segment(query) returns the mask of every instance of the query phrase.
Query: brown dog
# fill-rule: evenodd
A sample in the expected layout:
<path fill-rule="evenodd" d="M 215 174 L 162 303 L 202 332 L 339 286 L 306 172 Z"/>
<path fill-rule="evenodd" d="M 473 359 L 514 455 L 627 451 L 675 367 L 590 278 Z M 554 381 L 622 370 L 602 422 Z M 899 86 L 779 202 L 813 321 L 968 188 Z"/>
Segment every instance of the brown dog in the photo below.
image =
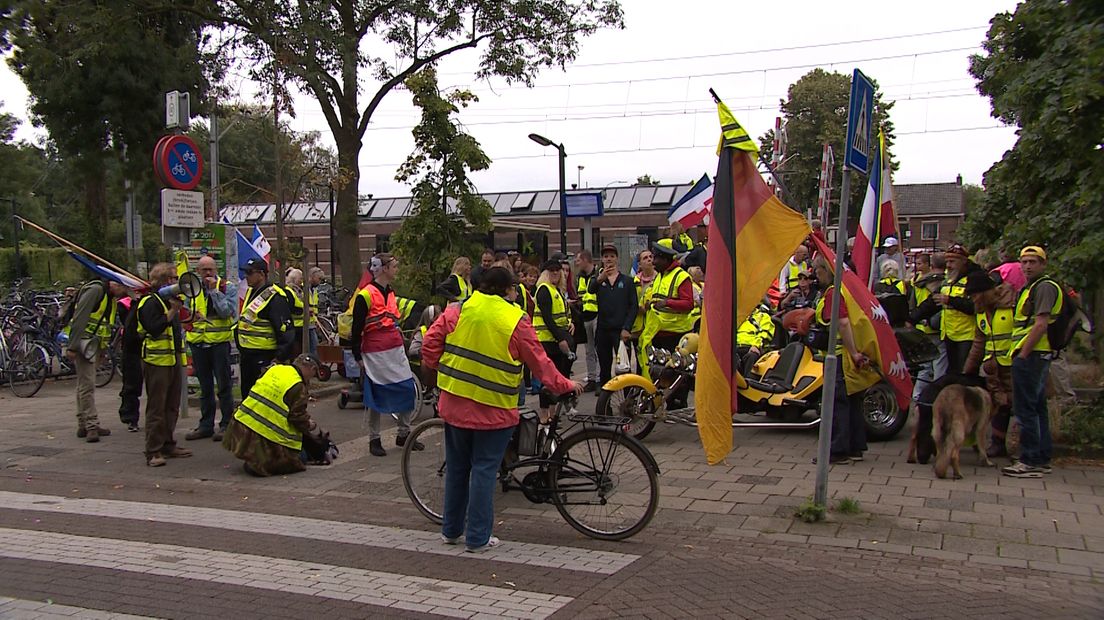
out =
<path fill-rule="evenodd" d="M 937 453 L 934 469 L 936 476 L 941 479 L 946 477 L 948 466 L 953 470 L 953 479 L 962 479 L 959 461 L 960 450 L 968 434 L 972 433 L 976 441 L 975 449 L 986 466 L 993 466 L 985 451 L 991 432 L 992 401 L 988 392 L 982 388 L 959 385 L 949 385 L 941 391 L 933 404 L 933 419 L 932 436 L 935 442 Z"/>

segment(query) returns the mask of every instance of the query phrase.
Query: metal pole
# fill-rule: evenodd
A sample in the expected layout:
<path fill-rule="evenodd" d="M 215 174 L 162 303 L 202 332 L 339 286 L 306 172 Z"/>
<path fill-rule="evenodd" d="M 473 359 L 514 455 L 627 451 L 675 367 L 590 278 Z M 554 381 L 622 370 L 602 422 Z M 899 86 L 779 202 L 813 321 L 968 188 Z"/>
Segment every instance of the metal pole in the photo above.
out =
<path fill-rule="evenodd" d="M 850 182 L 850 169 L 845 165 L 843 169 L 843 180 L 841 186 L 841 201 L 839 221 L 837 231 L 834 284 L 831 301 L 831 318 L 828 342 L 824 365 L 824 379 L 820 421 L 817 463 L 814 502 L 819 505 L 827 505 L 827 490 L 831 437 L 837 374 L 840 370 L 836 350 L 838 335 L 842 282 L 844 255 L 846 248 Z"/>
<path fill-rule="evenodd" d="M 220 182 L 219 173 L 219 140 L 217 116 L 218 116 L 217 100 L 215 100 L 210 119 L 210 192 L 212 219 L 219 220 L 219 186 Z"/>
<path fill-rule="evenodd" d="M 329 183 L 329 236 L 330 246 L 329 250 L 331 273 L 331 285 L 336 287 L 336 271 L 335 248 L 335 243 L 333 222 L 335 205 L 334 198 L 334 190 L 332 180 Z"/>
<path fill-rule="evenodd" d="M 559 217 L 560 221 L 560 252 L 566 255 L 567 251 L 566 210 L 566 188 L 565 167 L 566 153 L 563 144 L 558 144 L 559 166 L 559 185 L 560 207 Z"/>
<path fill-rule="evenodd" d="M 309 252 L 303 247 L 302 269 L 303 277 L 302 293 L 303 313 L 303 327 L 301 335 L 301 351 L 304 353 L 311 353 L 309 335 L 311 324 L 311 312 L 310 301 L 311 289 L 309 273 L 310 269 Z"/>
<path fill-rule="evenodd" d="M 280 284 L 284 283 L 283 271 L 287 267 L 283 264 L 284 256 L 284 207 L 283 203 L 280 149 L 279 102 L 278 53 L 275 53 L 273 63 L 274 72 L 273 93 L 274 140 L 275 174 L 275 186 L 274 190 L 276 207 L 275 221 L 277 242 L 275 254 L 278 267 L 276 271 L 276 281 Z"/>

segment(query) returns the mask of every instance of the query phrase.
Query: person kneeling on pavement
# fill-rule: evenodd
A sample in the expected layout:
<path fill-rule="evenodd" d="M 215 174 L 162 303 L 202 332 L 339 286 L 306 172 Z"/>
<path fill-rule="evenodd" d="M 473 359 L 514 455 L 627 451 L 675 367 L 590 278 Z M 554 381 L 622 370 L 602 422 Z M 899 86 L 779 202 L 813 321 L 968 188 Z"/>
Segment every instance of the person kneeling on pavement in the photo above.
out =
<path fill-rule="evenodd" d="M 309 380 L 316 376 L 318 369 L 317 359 L 309 354 L 301 354 L 290 365 L 279 363 L 271 365 L 256 383 L 238 408 L 223 440 L 223 446 L 243 462 L 244 471 L 255 476 L 282 475 L 304 471 L 306 467 L 302 456 L 304 435 L 311 433 L 317 427 L 307 412 L 309 397 Z"/>

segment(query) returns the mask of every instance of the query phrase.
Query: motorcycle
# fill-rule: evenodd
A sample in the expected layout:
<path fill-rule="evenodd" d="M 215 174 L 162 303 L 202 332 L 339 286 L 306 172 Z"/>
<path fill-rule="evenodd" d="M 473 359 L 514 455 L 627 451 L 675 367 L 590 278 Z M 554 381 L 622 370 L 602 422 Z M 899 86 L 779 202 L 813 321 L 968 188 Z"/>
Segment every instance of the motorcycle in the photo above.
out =
<path fill-rule="evenodd" d="M 737 411 L 731 424 L 735 428 L 809 429 L 818 426 L 823 383 L 824 354 L 810 344 L 811 322 L 806 313 L 805 320 L 784 320 L 793 340 L 778 350 L 769 351 L 752 364 L 749 373 L 736 373 Z M 631 419 L 626 430 L 639 439 L 646 437 L 660 421 L 696 425 L 693 407 L 667 409 L 668 397 L 688 381 L 692 386 L 697 362 L 695 334 L 687 334 L 674 352 L 657 349 L 648 349 L 649 370 L 655 382 L 637 374 L 622 374 L 604 385 L 597 404 L 597 414 L 623 416 Z M 908 410 L 900 410 L 892 387 L 883 380 L 866 390 L 863 396 L 863 407 L 869 439 L 876 441 L 889 440 L 898 434 L 907 421 Z M 938 349 L 925 334 L 913 328 L 897 327 L 894 331 L 910 374 L 914 379 L 923 364 L 938 358 Z"/>

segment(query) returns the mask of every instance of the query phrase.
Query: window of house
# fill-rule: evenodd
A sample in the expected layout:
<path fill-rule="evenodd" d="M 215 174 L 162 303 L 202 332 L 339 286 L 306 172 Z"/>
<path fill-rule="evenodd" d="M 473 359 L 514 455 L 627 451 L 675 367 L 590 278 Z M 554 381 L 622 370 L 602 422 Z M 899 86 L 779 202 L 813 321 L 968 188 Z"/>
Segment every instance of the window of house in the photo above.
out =
<path fill-rule="evenodd" d="M 376 234 L 376 253 L 390 252 L 390 235 Z"/>
<path fill-rule="evenodd" d="M 921 225 L 921 239 L 925 241 L 930 240 L 937 240 L 939 236 L 939 224 L 936 220 L 931 222 L 923 222 Z"/>

